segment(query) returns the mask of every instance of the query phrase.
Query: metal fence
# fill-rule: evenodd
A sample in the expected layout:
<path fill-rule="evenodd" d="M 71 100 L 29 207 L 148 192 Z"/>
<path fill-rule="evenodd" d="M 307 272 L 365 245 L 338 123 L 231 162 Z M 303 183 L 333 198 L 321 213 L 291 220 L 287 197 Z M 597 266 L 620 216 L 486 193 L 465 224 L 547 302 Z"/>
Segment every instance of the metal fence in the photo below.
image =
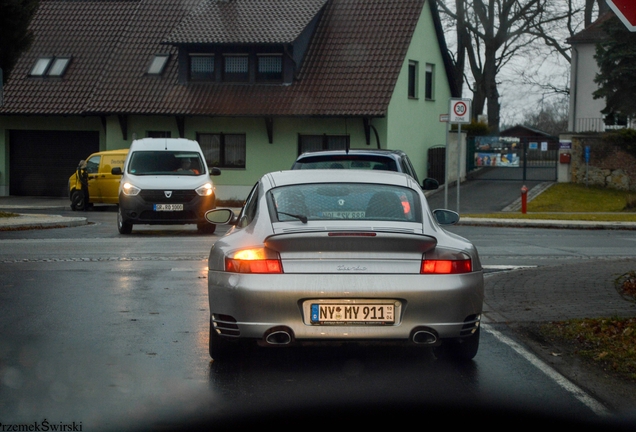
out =
<path fill-rule="evenodd" d="M 480 178 L 491 180 L 520 180 L 555 181 L 557 177 L 559 142 L 558 137 L 534 136 L 528 137 L 469 137 L 467 141 L 467 172 L 481 170 Z"/>
<path fill-rule="evenodd" d="M 636 121 L 625 119 L 613 122 L 609 121 L 604 118 L 577 118 L 574 127 L 574 132 L 580 133 L 589 132 L 603 132 L 636 126 Z"/>

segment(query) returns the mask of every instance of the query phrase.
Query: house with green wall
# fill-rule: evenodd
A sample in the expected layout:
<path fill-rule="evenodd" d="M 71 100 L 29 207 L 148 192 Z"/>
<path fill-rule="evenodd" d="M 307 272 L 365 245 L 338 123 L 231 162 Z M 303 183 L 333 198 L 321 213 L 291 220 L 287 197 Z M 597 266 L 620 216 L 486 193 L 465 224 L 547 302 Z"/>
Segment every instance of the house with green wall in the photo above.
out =
<path fill-rule="evenodd" d="M 324 149 L 367 148 L 401 149 L 408 153 L 420 178 L 427 177 L 427 149 L 446 143 L 446 123 L 440 123 L 440 115 L 447 114 L 450 98 L 458 95 L 435 1 L 425 0 L 43 0 L 30 26 L 35 38 L 31 48 L 21 56 L 4 86 L 0 118 L 0 195 L 61 196 L 67 194 L 67 182 L 80 160 L 97 151 L 127 148 L 136 137 L 181 137 L 198 140 L 210 166 L 218 166 L 223 174 L 215 179 L 218 199 L 244 198 L 256 180 L 266 172 L 289 169 L 300 153 Z"/>

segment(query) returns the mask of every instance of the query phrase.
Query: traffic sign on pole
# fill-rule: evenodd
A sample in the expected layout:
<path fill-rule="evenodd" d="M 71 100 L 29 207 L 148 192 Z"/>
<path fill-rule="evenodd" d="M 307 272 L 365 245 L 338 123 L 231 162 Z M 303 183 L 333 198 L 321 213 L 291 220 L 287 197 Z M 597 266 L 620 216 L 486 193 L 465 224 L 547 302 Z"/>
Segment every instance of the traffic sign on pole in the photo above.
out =
<path fill-rule="evenodd" d="M 456 210 L 458 214 L 460 211 L 460 184 L 461 180 L 462 140 L 461 125 L 466 124 L 471 122 L 471 99 L 450 99 L 449 114 L 448 122 L 451 124 L 458 124 L 457 143 L 457 176 L 456 180 L 457 184 L 457 199 Z M 445 203 L 445 207 L 447 205 L 449 162 L 448 154 L 449 156 L 448 128 L 447 130 L 446 159 Z"/>
<path fill-rule="evenodd" d="M 450 99 L 449 118 L 449 122 L 452 124 L 459 124 L 470 123 L 471 119 L 471 99 Z"/>
<path fill-rule="evenodd" d="M 608 5 L 631 32 L 636 32 L 636 2 L 633 0 L 606 0 Z"/>

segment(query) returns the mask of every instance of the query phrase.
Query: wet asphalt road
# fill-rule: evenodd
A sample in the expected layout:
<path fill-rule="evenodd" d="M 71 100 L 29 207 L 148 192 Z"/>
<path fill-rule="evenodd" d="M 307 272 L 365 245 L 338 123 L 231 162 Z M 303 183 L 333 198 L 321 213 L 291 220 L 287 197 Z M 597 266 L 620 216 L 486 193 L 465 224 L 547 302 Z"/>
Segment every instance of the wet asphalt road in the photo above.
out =
<path fill-rule="evenodd" d="M 0 353 L 2 384 L 0 395 L 0 416 L 4 422 L 48 420 L 82 422 L 85 427 L 115 430 L 123 426 L 173 419 L 192 414 L 198 416 L 237 406 L 248 411 L 269 405 L 298 407 L 330 401 L 353 403 L 367 400 L 443 402 L 451 405 L 487 401 L 496 406 L 521 406 L 578 418 L 595 417 L 600 404 L 581 401 L 501 340 L 516 338 L 504 322 L 485 325 L 480 352 L 473 363 L 460 365 L 436 360 L 428 349 L 362 347 L 252 350 L 233 363 L 211 363 L 207 350 L 209 319 L 205 255 L 218 235 L 200 236 L 193 227 L 140 228 L 130 236 L 114 235 L 114 212 L 91 213 L 92 225 L 68 229 L 18 233 L 0 232 L 0 298 L 3 304 L 0 319 Z M 487 239 L 485 262 L 501 253 L 502 239 L 496 240 L 486 228 L 456 227 L 465 234 Z M 537 229 L 521 243 L 537 238 Z M 584 259 L 565 253 L 564 260 Z M 561 241 L 553 253 L 564 253 Z"/>

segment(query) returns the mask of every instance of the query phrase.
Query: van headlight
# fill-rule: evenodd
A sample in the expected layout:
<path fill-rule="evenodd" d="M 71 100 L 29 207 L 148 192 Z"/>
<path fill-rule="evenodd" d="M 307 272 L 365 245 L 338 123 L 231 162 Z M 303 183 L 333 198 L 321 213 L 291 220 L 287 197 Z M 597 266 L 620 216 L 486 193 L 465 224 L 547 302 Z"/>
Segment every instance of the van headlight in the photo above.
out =
<path fill-rule="evenodd" d="M 141 189 L 127 182 L 125 183 L 124 183 L 122 187 L 122 191 L 125 195 L 130 196 L 134 196 L 138 195 L 141 191 Z"/>
<path fill-rule="evenodd" d="M 213 194 L 214 189 L 212 184 L 210 183 L 206 183 L 200 187 L 196 189 L 195 188 L 196 193 L 200 196 L 209 196 Z"/>

